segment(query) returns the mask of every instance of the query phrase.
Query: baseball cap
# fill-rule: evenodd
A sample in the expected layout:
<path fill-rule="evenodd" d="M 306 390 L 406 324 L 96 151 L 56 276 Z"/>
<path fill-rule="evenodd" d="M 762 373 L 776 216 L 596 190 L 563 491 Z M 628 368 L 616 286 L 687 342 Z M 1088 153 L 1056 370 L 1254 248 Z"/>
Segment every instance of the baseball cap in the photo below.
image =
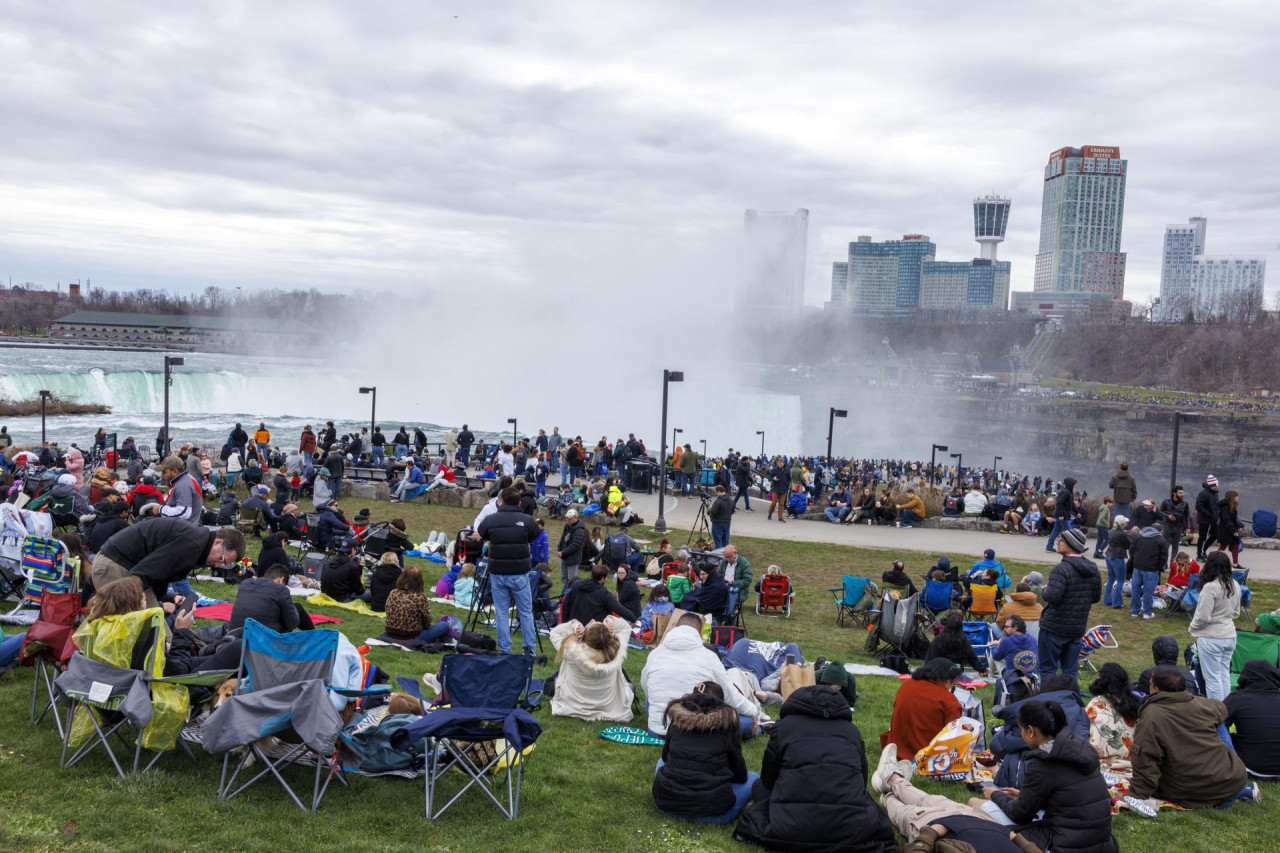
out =
<path fill-rule="evenodd" d="M 579 514 L 577 510 L 572 508 L 567 510 L 565 514 L 565 518 L 576 518 Z"/>
<path fill-rule="evenodd" d="M 983 552 L 986 559 L 995 559 L 995 550 L 988 548 Z"/>

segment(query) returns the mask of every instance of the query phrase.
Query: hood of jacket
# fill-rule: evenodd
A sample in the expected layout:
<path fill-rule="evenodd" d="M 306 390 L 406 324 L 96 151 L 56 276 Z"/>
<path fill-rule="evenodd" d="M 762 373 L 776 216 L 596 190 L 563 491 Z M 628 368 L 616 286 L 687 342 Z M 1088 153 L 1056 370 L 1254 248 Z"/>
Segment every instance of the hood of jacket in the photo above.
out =
<path fill-rule="evenodd" d="M 713 710 L 706 712 L 688 709 L 677 702 L 668 707 L 669 725 L 687 732 L 737 731 L 739 726 L 738 715 L 732 707 L 722 704 Z"/>
<path fill-rule="evenodd" d="M 784 703 L 780 711 L 780 717 L 784 718 L 790 715 L 799 715 L 820 718 L 851 720 L 852 716 L 848 701 L 842 693 L 825 685 L 812 685 L 795 690 Z"/>
<path fill-rule="evenodd" d="M 1147 538 L 1160 537 L 1163 535 L 1160 530 L 1152 526 L 1141 528 L 1140 533 L 1141 538 Z"/>
<path fill-rule="evenodd" d="M 1238 688 L 1263 692 L 1280 692 L 1280 669 L 1264 660 L 1256 659 L 1247 662 L 1244 666 L 1238 680 Z"/>
<path fill-rule="evenodd" d="M 1009 595 L 1011 600 L 1025 606 L 1034 606 L 1039 604 L 1037 595 L 1033 592 L 1015 592 Z"/>
<path fill-rule="evenodd" d="M 1076 478 L 1068 477 L 1063 480 L 1064 490 L 1071 492 L 1074 491 L 1074 488 L 1077 483 Z"/>
<path fill-rule="evenodd" d="M 660 646 L 671 651 L 686 651 L 703 648 L 702 638 L 698 630 L 690 626 L 677 626 L 668 630 L 664 635 Z"/>
<path fill-rule="evenodd" d="M 944 571 L 942 572 L 947 573 L 951 570 L 951 565 L 948 557 L 943 556 L 938 558 L 937 562 L 934 567 L 934 569 Z"/>
<path fill-rule="evenodd" d="M 1162 635 L 1155 638 L 1152 643 L 1153 663 L 1157 666 L 1165 665 L 1178 666 L 1179 645 L 1174 637 L 1167 635 Z"/>
<path fill-rule="evenodd" d="M 1099 574 L 1096 564 L 1090 560 L 1079 555 L 1070 555 L 1063 558 L 1063 562 L 1071 566 L 1077 575 L 1083 577 L 1098 576 Z"/>
<path fill-rule="evenodd" d="M 1061 762 L 1075 768 L 1083 773 L 1090 773 L 1098 770 L 1100 763 L 1098 755 L 1090 745 L 1072 732 L 1064 728 L 1055 738 L 1047 756 L 1048 760 Z"/>

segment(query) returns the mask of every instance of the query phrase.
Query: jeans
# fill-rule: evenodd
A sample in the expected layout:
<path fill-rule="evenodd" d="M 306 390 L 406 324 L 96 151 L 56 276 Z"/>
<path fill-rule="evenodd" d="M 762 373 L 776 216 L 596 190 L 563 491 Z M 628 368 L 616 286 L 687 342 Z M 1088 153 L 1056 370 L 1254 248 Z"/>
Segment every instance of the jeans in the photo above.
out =
<path fill-rule="evenodd" d="M 513 602 L 517 610 L 524 652 L 529 655 L 534 653 L 536 638 L 532 609 L 532 597 L 527 573 L 513 575 L 490 574 L 490 586 L 494 602 L 498 649 L 503 654 L 510 654 L 512 650 L 512 639 L 510 635 L 510 619 L 509 612 Z"/>
<path fill-rule="evenodd" d="M 372 464 L 376 467 L 383 467 L 385 464 L 385 457 L 384 446 L 376 445 L 371 448 L 371 458 Z"/>
<path fill-rule="evenodd" d="M 330 479 L 331 499 L 336 500 L 340 499 L 342 492 L 341 488 L 342 476 L 340 475 L 331 475 Z"/>
<path fill-rule="evenodd" d="M 418 642 L 424 645 L 440 641 L 448 636 L 449 632 L 449 623 L 441 621 L 422 631 L 418 638 Z"/>
<path fill-rule="evenodd" d="M 573 564 L 567 563 L 562 558 L 561 567 L 562 590 L 566 592 L 578 576 L 578 564 L 574 563 Z"/>
<path fill-rule="evenodd" d="M 1109 542 L 1109 529 L 1099 526 L 1096 531 L 1097 533 L 1097 542 L 1094 553 L 1095 557 L 1099 557 L 1103 555 Z"/>
<path fill-rule="evenodd" d="M 470 453 L 470 444 L 465 446 L 459 446 L 458 453 L 459 459 L 464 466 L 469 465 Z"/>
<path fill-rule="evenodd" d="M 749 511 L 750 510 L 749 487 L 745 486 L 742 486 L 738 488 L 735 496 L 733 505 L 735 509 L 737 508 L 738 500 L 742 498 L 745 502 L 745 509 Z"/>
<path fill-rule="evenodd" d="M 1219 639 L 1201 637 L 1196 639 L 1196 646 L 1199 658 L 1201 672 L 1205 682 L 1207 698 L 1223 701 L 1230 691 L 1230 665 L 1237 642 L 1235 638 Z"/>
<path fill-rule="evenodd" d="M 1140 609 L 1143 614 L 1153 614 L 1153 596 L 1160 579 L 1160 572 L 1135 569 L 1131 581 L 1131 597 L 1130 604 L 1131 614 L 1136 615 Z"/>
<path fill-rule="evenodd" d="M 728 545 L 729 541 L 729 537 L 731 522 L 711 523 L 711 532 L 715 549 L 721 549 Z"/>
<path fill-rule="evenodd" d="M 1214 807 L 1216 809 L 1226 809 L 1239 799 L 1246 798 L 1252 799 L 1257 782 L 1250 782 L 1243 787 L 1240 791 L 1224 802 Z"/>
<path fill-rule="evenodd" d="M 920 516 L 910 509 L 904 509 L 899 512 L 899 524 L 906 526 L 910 526 L 922 520 Z"/>
<path fill-rule="evenodd" d="M 746 780 L 741 783 L 733 783 L 732 787 L 735 797 L 735 805 L 727 812 L 718 816 L 701 816 L 693 817 L 663 812 L 666 816 L 701 823 L 717 825 L 725 825 L 735 821 L 751 800 L 751 793 L 753 785 L 760 778 L 757 773 L 748 771 Z M 659 757 L 654 774 L 663 767 L 665 762 Z"/>
<path fill-rule="evenodd" d="M 428 484 L 407 485 L 407 483 L 405 488 L 400 491 L 399 500 L 407 501 L 417 497 L 428 490 Z"/>
<path fill-rule="evenodd" d="M 408 455 L 409 450 L 408 445 L 402 444 L 395 444 L 395 458 L 398 460 L 403 458 Z"/>
<path fill-rule="evenodd" d="M 538 479 L 535 483 L 535 497 L 546 497 L 546 483 L 545 479 Z"/>
<path fill-rule="evenodd" d="M 1069 519 L 1056 519 L 1054 523 L 1049 535 L 1045 550 L 1051 552 L 1054 550 L 1055 541 L 1060 534 L 1071 526 Z"/>
<path fill-rule="evenodd" d="M 180 580 L 172 582 L 170 586 L 175 594 L 185 597 L 189 597 L 198 594 L 193 591 L 188 579 L 184 578 Z"/>
<path fill-rule="evenodd" d="M 1083 642 L 1081 638 L 1071 638 L 1056 634 L 1042 627 L 1038 639 L 1038 671 L 1042 680 L 1053 674 L 1060 669 L 1063 674 L 1073 677 L 1077 676 L 1079 665 L 1079 654 Z"/>
<path fill-rule="evenodd" d="M 1130 508 L 1131 504 L 1127 502 L 1123 503 L 1116 502 L 1114 508 L 1112 519 L 1119 515 L 1124 515 L 1127 519 L 1130 515 Z"/>
<path fill-rule="evenodd" d="M 627 556 L 626 563 L 630 569 L 640 572 L 644 567 L 646 555 L 640 551 L 636 551 Z"/>
<path fill-rule="evenodd" d="M 824 513 L 828 521 L 835 523 L 843 520 L 850 514 L 850 507 L 837 507 L 833 506 L 825 509 Z"/>
<path fill-rule="evenodd" d="M 1126 561 L 1122 558 L 1107 557 L 1105 560 L 1107 569 L 1107 578 L 1102 601 L 1104 606 L 1120 608 L 1124 605 L 1122 594 L 1127 572 Z"/>

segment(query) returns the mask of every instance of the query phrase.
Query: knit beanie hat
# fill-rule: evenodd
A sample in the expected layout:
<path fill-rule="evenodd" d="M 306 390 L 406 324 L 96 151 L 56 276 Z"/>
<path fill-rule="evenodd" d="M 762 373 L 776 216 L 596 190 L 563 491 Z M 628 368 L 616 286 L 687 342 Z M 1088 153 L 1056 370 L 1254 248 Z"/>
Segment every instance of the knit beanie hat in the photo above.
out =
<path fill-rule="evenodd" d="M 1069 528 L 1061 533 L 1061 538 L 1065 540 L 1070 548 L 1078 554 L 1085 552 L 1087 545 L 1087 539 L 1084 531 L 1079 528 Z"/>

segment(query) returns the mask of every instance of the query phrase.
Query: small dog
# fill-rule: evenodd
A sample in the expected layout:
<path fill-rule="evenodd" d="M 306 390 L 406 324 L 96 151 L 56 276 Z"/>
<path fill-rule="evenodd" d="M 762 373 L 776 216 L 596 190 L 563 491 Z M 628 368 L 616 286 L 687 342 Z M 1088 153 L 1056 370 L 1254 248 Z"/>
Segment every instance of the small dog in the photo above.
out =
<path fill-rule="evenodd" d="M 223 703 L 235 695 L 238 687 L 238 679 L 233 677 L 225 680 L 216 686 L 214 695 L 198 719 L 204 720 Z M 230 750 L 230 754 L 237 762 L 243 758 L 245 768 L 251 767 L 256 763 L 256 759 L 247 746 L 241 746 Z M 269 755 L 279 742 L 271 735 L 258 740 L 255 745 L 265 753 Z"/>

